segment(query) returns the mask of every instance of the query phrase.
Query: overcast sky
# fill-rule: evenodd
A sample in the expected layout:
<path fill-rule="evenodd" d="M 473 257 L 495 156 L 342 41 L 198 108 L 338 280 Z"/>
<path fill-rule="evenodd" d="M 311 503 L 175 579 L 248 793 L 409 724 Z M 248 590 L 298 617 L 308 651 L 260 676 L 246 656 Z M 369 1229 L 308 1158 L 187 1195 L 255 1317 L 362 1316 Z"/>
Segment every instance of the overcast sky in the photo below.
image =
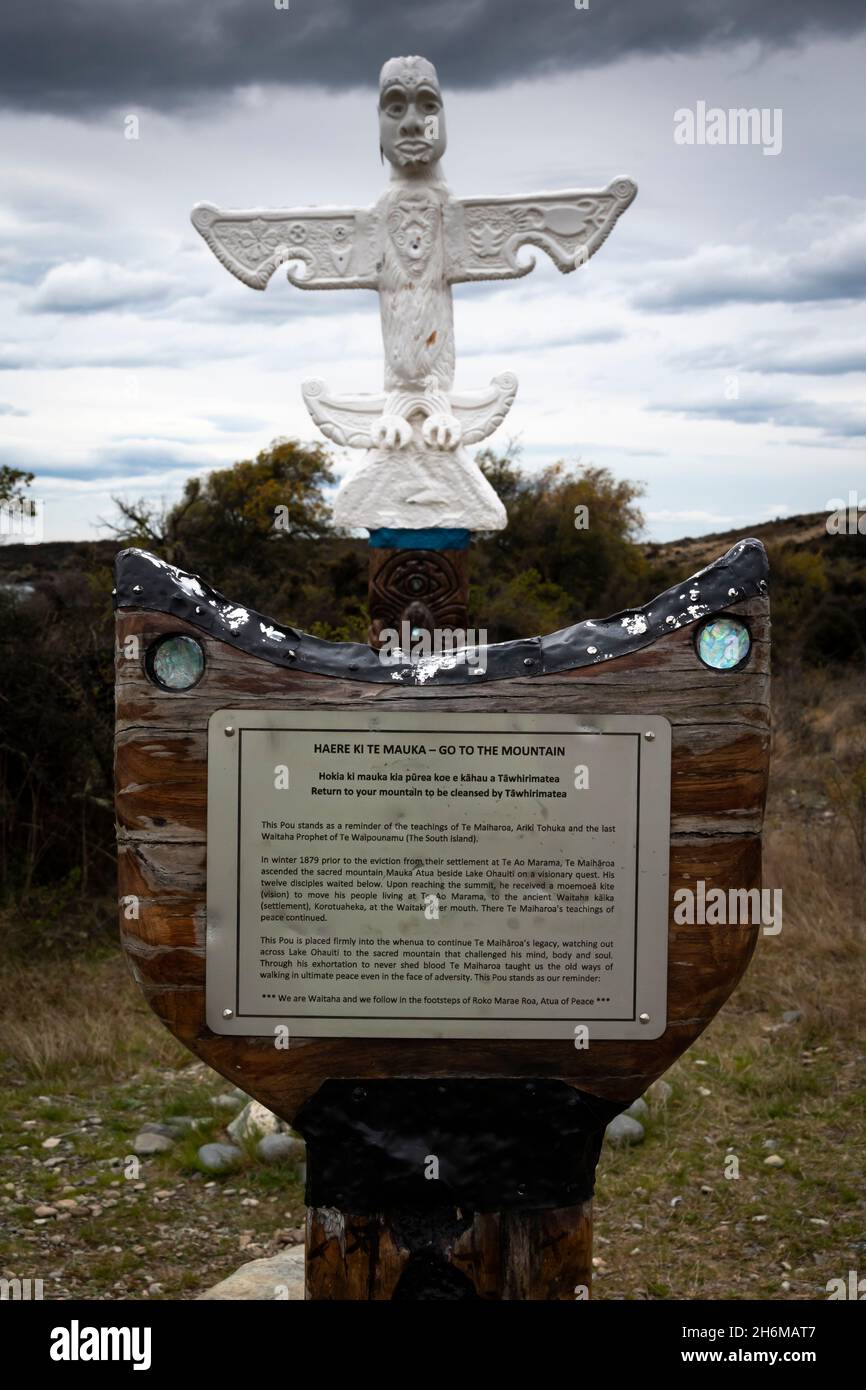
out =
<path fill-rule="evenodd" d="M 862 308 L 866 275 L 866 5 L 854 0 L 591 0 L 583 11 L 570 0 L 291 0 L 287 11 L 268 0 L 45 0 L 39 5 L 4 7 L 0 21 L 0 265 L 3 329 L 0 345 L 0 462 L 35 471 L 49 539 L 92 537 L 112 511 L 111 494 L 172 501 L 189 475 L 251 456 L 276 436 L 315 437 L 298 388 L 303 377 L 320 375 L 337 391 L 376 391 L 382 384 L 377 298 L 368 292 L 301 293 L 279 271 L 260 295 L 228 276 L 192 229 L 188 210 L 199 199 L 235 207 L 373 203 L 383 188 L 375 107 L 378 67 L 391 53 L 422 52 L 436 62 L 445 97 L 449 142 L 444 171 L 457 196 L 602 186 L 621 173 L 636 179 L 640 193 L 600 252 L 574 275 L 563 276 L 543 257 L 525 280 L 455 288 L 458 387 L 477 388 L 505 369 L 520 377 L 517 401 L 493 446 L 518 438 L 530 469 L 557 458 L 597 463 L 646 484 L 647 533 L 659 539 L 751 524 L 866 492 L 866 327 Z M 775 111 L 776 155 L 755 144 L 679 144 L 674 112 L 708 106 Z M 341 473 L 361 461 L 355 452 L 337 456 Z"/>

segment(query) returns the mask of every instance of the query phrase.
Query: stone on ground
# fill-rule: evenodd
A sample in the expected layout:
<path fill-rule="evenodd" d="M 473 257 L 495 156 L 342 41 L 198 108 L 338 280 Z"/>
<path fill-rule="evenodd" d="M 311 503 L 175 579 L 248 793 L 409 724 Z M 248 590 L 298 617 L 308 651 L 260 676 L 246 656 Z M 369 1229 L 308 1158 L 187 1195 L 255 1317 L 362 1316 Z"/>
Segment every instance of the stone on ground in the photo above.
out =
<path fill-rule="evenodd" d="M 136 1155 L 147 1156 L 167 1152 L 173 1148 L 173 1139 L 161 1133 L 155 1133 L 151 1131 L 141 1131 L 134 1141 L 133 1150 Z"/>
<path fill-rule="evenodd" d="M 198 1301 L 217 1300 L 304 1300 L 304 1246 L 292 1246 L 272 1257 L 257 1259 L 242 1266 L 228 1277 L 198 1296 Z"/>
<path fill-rule="evenodd" d="M 283 1133 L 266 1134 L 258 1143 L 256 1149 L 257 1157 L 266 1163 L 284 1163 L 301 1162 L 305 1159 L 306 1148 L 303 1140 Z"/>
<path fill-rule="evenodd" d="M 248 1102 L 227 1127 L 230 1136 L 236 1143 L 251 1138 L 277 1134 L 285 1129 L 285 1125 L 273 1112 L 256 1100 Z"/>
<path fill-rule="evenodd" d="M 630 1146 L 642 1142 L 645 1136 L 644 1128 L 637 1120 L 624 1113 L 615 1117 L 608 1125 L 605 1132 L 606 1141 L 615 1147 Z"/>
<path fill-rule="evenodd" d="M 199 1148 L 197 1156 L 199 1161 L 208 1172 L 217 1173 L 229 1171 L 241 1162 L 243 1155 L 241 1149 L 234 1145 L 219 1143 L 206 1143 Z"/>
<path fill-rule="evenodd" d="M 663 1079 L 659 1078 L 650 1085 L 645 1093 L 645 1097 L 653 1111 L 664 1108 L 673 1095 L 673 1087 Z"/>

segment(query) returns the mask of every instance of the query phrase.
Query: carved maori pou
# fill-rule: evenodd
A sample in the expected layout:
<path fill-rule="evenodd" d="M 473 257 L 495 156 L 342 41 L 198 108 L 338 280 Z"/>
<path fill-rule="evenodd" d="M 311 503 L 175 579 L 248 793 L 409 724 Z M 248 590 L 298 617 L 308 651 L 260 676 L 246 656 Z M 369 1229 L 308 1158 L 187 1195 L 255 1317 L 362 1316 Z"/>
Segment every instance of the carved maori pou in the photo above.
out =
<path fill-rule="evenodd" d="M 421 56 L 388 59 L 380 75 L 379 118 L 381 151 L 391 166 L 391 185 L 371 209 L 334 206 L 225 212 L 207 202 L 196 205 L 191 220 L 220 261 L 246 285 L 263 290 L 279 264 L 288 263 L 288 281 L 302 289 L 365 288 L 379 293 L 385 361 L 384 393 L 336 395 L 318 378 L 303 382 L 302 393 L 312 418 L 326 437 L 339 445 L 367 449 L 368 461 L 342 485 L 333 512 L 337 525 L 370 528 L 501 530 L 506 524 L 504 507 L 465 449 L 489 436 L 502 423 L 516 395 L 517 379 L 512 372 L 501 372 L 485 389 L 454 390 L 455 354 L 451 286 L 456 283 L 522 278 L 534 267 L 534 259 L 518 260 L 520 248 L 531 245 L 545 250 L 564 274 L 576 269 L 598 250 L 638 191 L 631 179 L 617 178 L 606 189 L 459 199 L 448 189 L 440 163 L 446 146 L 444 109 L 435 67 Z"/>

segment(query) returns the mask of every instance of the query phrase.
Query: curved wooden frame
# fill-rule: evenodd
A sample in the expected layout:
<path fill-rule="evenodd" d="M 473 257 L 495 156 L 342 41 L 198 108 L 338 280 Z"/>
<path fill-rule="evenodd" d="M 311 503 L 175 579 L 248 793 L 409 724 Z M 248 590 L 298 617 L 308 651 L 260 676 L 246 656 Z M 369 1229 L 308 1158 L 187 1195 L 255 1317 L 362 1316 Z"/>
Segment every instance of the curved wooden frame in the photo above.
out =
<path fill-rule="evenodd" d="M 207 721 L 216 709 L 352 709 L 360 702 L 396 701 L 403 710 L 663 715 L 673 732 L 670 893 L 704 879 L 708 888 L 760 888 L 761 832 L 769 763 L 769 602 L 763 595 L 723 609 L 749 623 L 752 639 L 750 659 L 733 672 L 712 672 L 694 652 L 694 623 L 685 624 L 641 649 L 583 669 L 440 688 L 377 684 L 282 668 L 209 635 L 183 619 L 126 605 L 117 612 L 116 790 L 122 940 L 132 972 L 150 1005 L 175 1036 L 208 1064 L 289 1121 L 327 1078 L 464 1076 L 557 1078 L 599 1097 L 628 1104 L 701 1034 L 734 988 L 752 957 L 758 926 L 680 926 L 669 916 L 668 1027 L 660 1039 L 635 1042 L 596 1041 L 583 1052 L 566 1042 L 370 1039 L 298 1039 L 279 1051 L 270 1038 L 218 1037 L 205 1024 Z M 169 632 L 193 635 L 205 649 L 206 673 L 191 691 L 179 693 L 158 689 L 145 674 L 145 654 L 152 641 Z M 130 912 L 128 899 L 137 898 L 137 917 Z"/>

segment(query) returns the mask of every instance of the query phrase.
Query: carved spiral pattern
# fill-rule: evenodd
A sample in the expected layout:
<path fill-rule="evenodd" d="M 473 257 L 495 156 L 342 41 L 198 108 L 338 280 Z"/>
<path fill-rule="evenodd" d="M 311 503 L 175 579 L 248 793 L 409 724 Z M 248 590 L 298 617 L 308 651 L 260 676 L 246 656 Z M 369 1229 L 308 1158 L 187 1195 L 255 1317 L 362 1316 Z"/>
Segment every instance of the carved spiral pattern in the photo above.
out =
<path fill-rule="evenodd" d="M 441 628 L 465 628 L 467 624 L 468 572 L 466 551 L 394 550 L 371 551 L 369 606 L 371 618 L 371 631 L 374 641 L 382 627 L 397 629 L 404 618 L 412 619 L 414 614 L 409 612 L 422 605 L 432 617 L 434 626 Z"/>

